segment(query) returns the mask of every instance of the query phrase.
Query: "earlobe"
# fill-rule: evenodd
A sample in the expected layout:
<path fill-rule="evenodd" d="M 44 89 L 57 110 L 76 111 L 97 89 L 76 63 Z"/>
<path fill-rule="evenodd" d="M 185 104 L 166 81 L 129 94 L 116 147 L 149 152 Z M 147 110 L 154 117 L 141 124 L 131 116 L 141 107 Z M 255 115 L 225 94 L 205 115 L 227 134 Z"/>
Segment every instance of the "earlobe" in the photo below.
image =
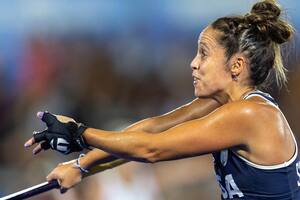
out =
<path fill-rule="evenodd" d="M 236 81 L 238 80 L 238 76 L 240 75 L 243 70 L 244 66 L 244 62 L 245 63 L 243 58 L 241 57 L 236 57 L 233 64 L 231 68 L 231 72 L 232 78 L 235 82 Z"/>
<path fill-rule="evenodd" d="M 232 76 L 233 81 L 238 81 L 238 75 L 234 74 L 230 75 Z"/>
<path fill-rule="evenodd" d="M 234 63 L 231 68 L 231 74 L 232 78 L 234 81 L 238 81 L 238 77 L 240 73 L 240 66 L 236 63 Z"/>

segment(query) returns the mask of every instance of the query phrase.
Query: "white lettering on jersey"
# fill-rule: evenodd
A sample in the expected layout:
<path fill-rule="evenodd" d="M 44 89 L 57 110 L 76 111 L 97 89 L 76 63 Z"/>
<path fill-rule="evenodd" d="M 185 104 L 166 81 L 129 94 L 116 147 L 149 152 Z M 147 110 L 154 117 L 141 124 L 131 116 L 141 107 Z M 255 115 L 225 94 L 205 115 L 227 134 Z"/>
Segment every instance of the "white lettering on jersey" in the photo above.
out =
<path fill-rule="evenodd" d="M 221 164 L 225 167 L 227 163 L 228 157 L 228 150 L 222 150 L 220 154 L 220 156 Z"/>
<path fill-rule="evenodd" d="M 242 197 L 244 196 L 243 194 L 237 186 L 232 176 L 232 174 L 229 174 L 225 176 L 226 189 L 227 189 L 229 196 L 230 199 L 232 199 L 234 195 L 238 195 L 238 197 Z"/>
<path fill-rule="evenodd" d="M 228 198 L 228 194 L 225 188 L 222 186 L 221 181 L 221 177 L 218 175 L 216 175 L 217 180 L 221 189 L 221 193 L 223 198 L 226 199 Z"/>
<path fill-rule="evenodd" d="M 221 177 L 218 175 L 216 175 L 218 183 L 219 183 L 221 189 L 222 195 L 223 198 L 226 199 L 229 197 L 231 199 L 233 199 L 235 194 L 236 195 L 239 197 L 243 197 L 244 195 L 240 190 L 236 184 L 232 176 L 232 174 L 229 174 L 225 176 L 225 178 L 226 190 L 225 188 L 221 183 Z"/>
<path fill-rule="evenodd" d="M 296 163 L 296 170 L 299 180 L 298 178 L 297 185 L 300 186 L 300 161 Z"/>

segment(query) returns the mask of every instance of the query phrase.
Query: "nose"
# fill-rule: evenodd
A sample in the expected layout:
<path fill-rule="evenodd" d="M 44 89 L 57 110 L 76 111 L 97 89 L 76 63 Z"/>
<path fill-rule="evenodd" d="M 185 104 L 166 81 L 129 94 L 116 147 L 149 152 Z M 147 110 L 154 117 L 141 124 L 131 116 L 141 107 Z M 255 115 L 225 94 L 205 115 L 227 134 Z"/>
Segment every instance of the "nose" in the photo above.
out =
<path fill-rule="evenodd" d="M 199 60 L 198 55 L 196 55 L 194 59 L 192 61 L 190 65 L 191 69 L 194 70 L 198 70 L 200 66 L 200 58 Z"/>

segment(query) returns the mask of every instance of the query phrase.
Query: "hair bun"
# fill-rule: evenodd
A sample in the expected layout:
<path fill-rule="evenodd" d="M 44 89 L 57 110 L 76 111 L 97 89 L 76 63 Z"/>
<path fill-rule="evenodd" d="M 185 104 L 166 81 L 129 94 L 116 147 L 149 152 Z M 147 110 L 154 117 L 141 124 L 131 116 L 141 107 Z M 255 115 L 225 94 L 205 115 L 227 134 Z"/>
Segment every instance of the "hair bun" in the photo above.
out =
<path fill-rule="evenodd" d="M 258 16 L 262 19 L 265 20 L 272 20 L 270 21 L 276 20 L 278 19 L 281 13 L 281 9 L 280 9 L 279 5 L 277 5 L 275 1 L 271 0 L 267 0 L 256 3 L 251 10 L 251 14 Z"/>
<path fill-rule="evenodd" d="M 259 32 L 263 39 L 265 39 L 269 38 L 270 39 L 276 43 L 281 44 L 288 41 L 291 37 L 293 33 L 293 29 L 291 25 L 287 22 L 281 19 L 280 20 L 281 9 L 277 3 L 273 0 L 265 0 L 257 3 L 253 6 L 250 13 L 245 15 L 244 19 L 246 24 L 248 24 L 255 27 Z"/>

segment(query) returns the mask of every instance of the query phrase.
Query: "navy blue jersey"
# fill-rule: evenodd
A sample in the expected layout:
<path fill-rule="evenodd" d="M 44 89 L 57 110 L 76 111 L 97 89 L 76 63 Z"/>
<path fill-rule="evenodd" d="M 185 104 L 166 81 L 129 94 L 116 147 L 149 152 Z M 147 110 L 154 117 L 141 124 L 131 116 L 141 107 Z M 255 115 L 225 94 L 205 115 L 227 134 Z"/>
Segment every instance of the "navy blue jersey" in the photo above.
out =
<path fill-rule="evenodd" d="M 213 153 L 215 171 L 217 179 L 221 188 L 221 199 L 252 200 L 300 200 L 300 164 L 298 156 L 298 150 L 296 141 L 293 135 L 296 147 L 295 152 L 291 159 L 281 164 L 269 166 L 267 166 L 256 164 L 239 155 L 233 149 L 228 149 Z M 254 91 L 243 97 L 246 99 L 254 96 L 258 96 L 263 98 L 271 105 L 279 109 L 271 96 L 260 91 Z"/>

